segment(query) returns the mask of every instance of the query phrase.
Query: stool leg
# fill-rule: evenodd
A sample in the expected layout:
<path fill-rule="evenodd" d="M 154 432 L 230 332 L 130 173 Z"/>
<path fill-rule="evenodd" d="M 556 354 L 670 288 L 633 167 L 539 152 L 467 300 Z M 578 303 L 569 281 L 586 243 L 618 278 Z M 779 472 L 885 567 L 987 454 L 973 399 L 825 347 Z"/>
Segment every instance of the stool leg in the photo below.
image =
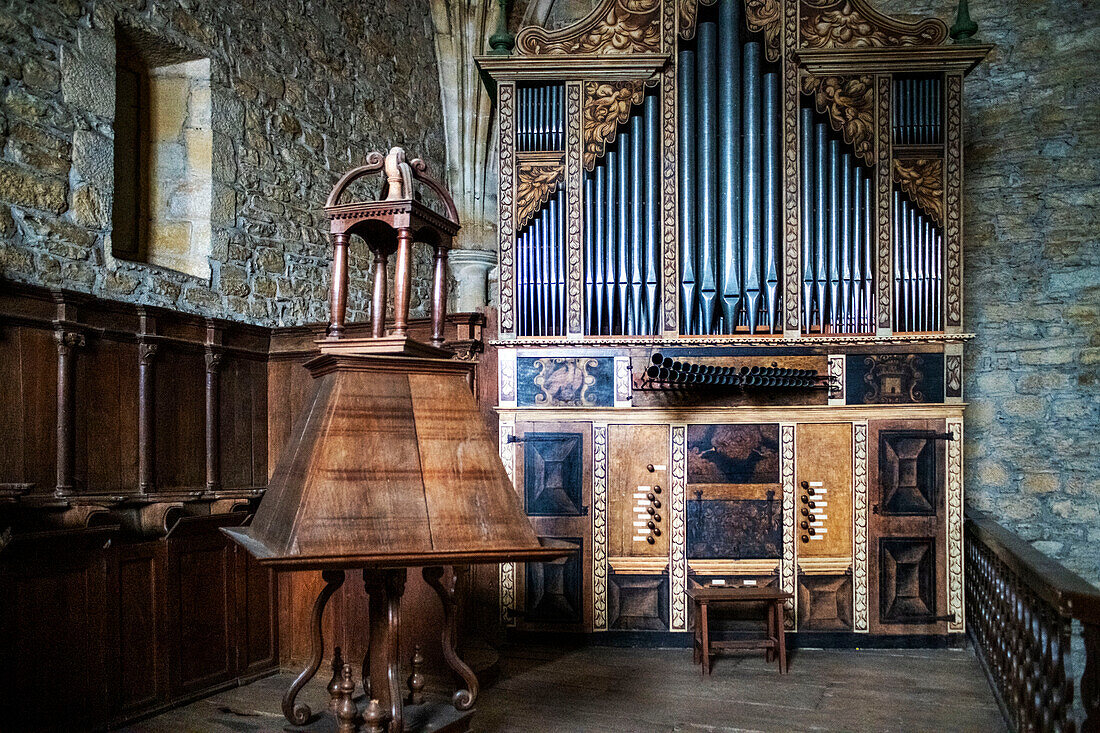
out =
<path fill-rule="evenodd" d="M 776 642 L 775 619 L 774 604 L 770 602 L 767 605 L 766 619 L 767 623 L 767 639 L 771 642 Z M 769 645 L 766 649 L 766 662 L 771 663 L 774 659 L 776 655 L 776 647 Z"/>
<path fill-rule="evenodd" d="M 788 672 L 785 639 L 785 632 L 783 620 L 783 603 L 778 601 L 774 605 L 778 640 L 779 662 L 781 675 Z"/>
<path fill-rule="evenodd" d="M 708 616 L 708 607 L 706 603 L 701 604 L 702 626 L 702 656 L 703 660 L 702 669 L 702 675 L 710 675 L 710 656 L 709 639 Z"/>
<path fill-rule="evenodd" d="M 694 612 L 693 627 L 692 631 L 693 635 L 693 664 L 701 664 L 700 643 L 701 645 L 701 625 L 699 605 L 697 603 L 693 605 Z"/>

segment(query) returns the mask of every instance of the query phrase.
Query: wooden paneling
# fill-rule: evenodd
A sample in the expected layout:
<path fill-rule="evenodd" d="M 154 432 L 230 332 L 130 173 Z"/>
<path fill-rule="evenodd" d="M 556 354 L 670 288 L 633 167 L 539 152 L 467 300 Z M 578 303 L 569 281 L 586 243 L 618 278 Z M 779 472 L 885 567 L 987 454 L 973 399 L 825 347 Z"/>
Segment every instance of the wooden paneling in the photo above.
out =
<path fill-rule="evenodd" d="M 76 411 L 76 482 L 78 487 L 94 493 L 126 492 L 137 484 L 137 368 L 138 352 L 136 343 L 115 341 L 104 338 L 89 338 L 77 356 Z"/>
<path fill-rule="evenodd" d="M 267 365 L 264 361 L 242 356 L 227 355 L 221 363 L 218 371 L 219 385 L 219 440 L 221 484 L 222 488 L 247 488 L 267 485 L 267 453 L 268 449 L 267 420 L 268 390 Z"/>
<path fill-rule="evenodd" d="M 609 557 L 641 556 L 646 557 L 668 557 L 671 531 L 671 493 L 669 489 L 669 430 L 667 426 L 610 425 L 608 438 L 609 488 Z M 645 540 L 650 533 L 643 524 L 652 520 L 661 534 L 653 533 L 653 544 Z M 645 497 L 652 492 L 655 498 L 652 502 Z M 646 513 L 649 508 L 654 509 L 652 514 Z M 653 486 L 661 487 L 659 494 Z M 643 526 L 634 526 L 641 521 Z"/>
<path fill-rule="evenodd" d="M 114 561 L 107 588 L 110 603 L 115 604 L 114 627 L 109 638 L 114 651 L 113 663 L 117 672 L 109 681 L 114 687 L 110 696 L 113 701 L 112 718 L 153 705 L 167 694 L 167 675 L 164 663 L 165 647 L 164 641 L 166 594 L 165 559 L 165 543 L 153 541 L 118 545 L 114 555 Z"/>
<path fill-rule="evenodd" d="M 51 331 L 4 325 L 0 330 L 0 377 L 6 387 L 0 391 L 0 419 L 6 447 L 0 454 L 0 483 L 35 484 L 35 492 L 48 493 L 54 491 L 56 475 L 57 359 L 57 348 Z"/>
<path fill-rule="evenodd" d="M 803 557 L 850 557 L 852 553 L 852 428 L 850 423 L 802 424 L 797 426 L 796 439 L 796 521 L 799 525 L 794 535 L 800 538 L 798 552 Z M 809 536 L 809 529 L 801 526 L 803 521 L 815 529 L 815 534 Z M 801 514 L 802 508 L 808 508 L 809 516 Z M 800 541 L 803 536 L 810 537 L 807 542 Z"/>
<path fill-rule="evenodd" d="M 196 489 L 205 485 L 205 363 L 203 353 L 162 344 L 154 361 L 155 377 L 155 445 L 157 490 Z"/>

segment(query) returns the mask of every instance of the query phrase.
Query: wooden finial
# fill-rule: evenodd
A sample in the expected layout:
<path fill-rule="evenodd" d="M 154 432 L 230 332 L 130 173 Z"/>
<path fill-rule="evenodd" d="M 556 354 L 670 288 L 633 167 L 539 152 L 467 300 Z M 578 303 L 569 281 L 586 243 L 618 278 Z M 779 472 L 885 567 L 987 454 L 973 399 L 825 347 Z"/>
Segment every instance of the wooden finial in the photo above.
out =
<path fill-rule="evenodd" d="M 341 675 L 344 665 L 340 646 L 335 647 L 331 665 L 332 671 L 332 676 L 326 688 L 330 696 L 330 709 L 335 713 L 339 700 L 339 690 L 341 679 Z"/>
<path fill-rule="evenodd" d="M 385 714 L 378 700 L 372 698 L 363 713 L 363 722 L 367 726 L 366 733 L 383 733 L 383 729 L 382 724 L 385 718 Z"/>
<path fill-rule="evenodd" d="M 414 647 L 414 652 L 411 664 L 412 672 L 407 681 L 409 691 L 408 704 L 413 705 L 418 705 L 424 703 L 423 690 L 425 686 L 425 681 L 421 671 L 424 661 L 419 644 Z"/>
<path fill-rule="evenodd" d="M 515 39 L 513 35 L 508 32 L 507 25 L 508 0 L 498 0 L 500 9 L 496 29 L 489 39 L 490 50 L 489 55 L 510 55 L 515 45 Z"/>
<path fill-rule="evenodd" d="M 338 686 L 338 694 L 339 698 L 335 712 L 338 723 L 338 733 L 355 733 L 357 728 L 358 712 L 354 699 L 355 684 L 352 675 L 351 665 L 345 664 L 342 669 L 340 682 Z"/>
<path fill-rule="evenodd" d="M 412 169 L 406 161 L 406 154 L 404 149 L 396 146 L 391 148 L 384 161 L 383 166 L 386 179 L 387 189 L 385 200 L 390 201 L 408 199 L 413 198 L 412 185 Z"/>

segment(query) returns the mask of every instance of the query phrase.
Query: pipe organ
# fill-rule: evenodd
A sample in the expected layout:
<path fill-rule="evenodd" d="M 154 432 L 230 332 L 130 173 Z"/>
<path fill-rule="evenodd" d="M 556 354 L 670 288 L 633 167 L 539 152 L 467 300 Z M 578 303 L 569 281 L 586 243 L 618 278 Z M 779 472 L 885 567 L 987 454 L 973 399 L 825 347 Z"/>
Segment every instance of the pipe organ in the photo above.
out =
<path fill-rule="evenodd" d="M 579 552 L 558 561 L 501 565 L 498 580 L 502 624 L 520 629 L 619 633 L 689 629 L 686 589 L 694 582 L 775 585 L 794 594 L 784 620 L 788 629 L 850 645 L 914 637 L 949 639 L 963 632 L 962 475 L 964 324 L 962 310 L 962 80 L 991 47 L 951 41 L 939 19 L 902 20 L 882 15 L 863 0 L 604 0 L 590 15 L 563 29 L 523 28 L 511 54 L 476 58 L 498 102 L 500 309 L 496 352 L 500 454 L 538 534 L 578 545 Z"/>

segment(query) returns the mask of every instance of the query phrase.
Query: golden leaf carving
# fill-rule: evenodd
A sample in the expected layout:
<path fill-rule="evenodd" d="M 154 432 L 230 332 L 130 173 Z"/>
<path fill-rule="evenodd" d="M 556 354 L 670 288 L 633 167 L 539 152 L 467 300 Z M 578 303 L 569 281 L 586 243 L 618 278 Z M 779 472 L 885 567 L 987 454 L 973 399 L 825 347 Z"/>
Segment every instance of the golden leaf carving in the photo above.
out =
<path fill-rule="evenodd" d="M 875 154 L 873 122 L 874 89 L 872 75 L 847 77 L 829 76 L 818 77 L 812 76 L 802 76 L 802 92 L 813 96 L 817 110 L 827 115 L 834 130 L 841 132 L 846 143 L 852 145 L 855 153 L 868 165 L 875 165 Z"/>
<path fill-rule="evenodd" d="M 886 16 L 868 5 L 864 0 L 801 0 L 800 36 L 802 46 L 806 48 L 844 48 L 935 45 L 942 43 L 947 35 L 947 26 L 941 21 L 932 17 L 913 23 Z"/>
<path fill-rule="evenodd" d="M 918 159 L 904 160 L 894 159 L 893 179 L 916 205 L 931 217 L 936 224 L 942 226 L 944 213 L 944 195 L 943 161 L 939 159 Z"/>
<path fill-rule="evenodd" d="M 780 36 L 782 8 L 780 0 L 745 0 L 745 9 L 747 25 L 750 31 L 763 32 L 765 40 L 766 58 L 773 63 L 778 60 L 780 55 Z"/>
<path fill-rule="evenodd" d="M 619 126 L 628 120 L 632 105 L 641 104 L 644 92 L 644 81 L 624 81 L 622 82 L 589 82 L 585 84 L 585 93 L 583 111 L 583 158 L 586 169 L 591 170 L 597 158 L 603 154 L 607 144 L 614 140 Z"/>
<path fill-rule="evenodd" d="M 570 26 L 553 31 L 538 27 L 526 27 L 516 37 L 517 52 L 522 55 L 552 55 L 589 53 L 604 54 L 660 53 L 661 49 L 660 16 L 661 0 L 605 0 L 590 15 Z"/>
<path fill-rule="evenodd" d="M 699 0 L 679 0 L 678 4 L 679 22 L 679 33 L 682 38 L 689 39 L 694 36 L 698 9 Z"/>
<path fill-rule="evenodd" d="M 535 213 L 552 197 L 563 177 L 564 171 L 564 161 L 560 158 L 556 160 L 534 159 L 524 159 L 520 157 L 517 162 L 516 173 L 516 183 L 517 231 L 521 230 Z"/>

